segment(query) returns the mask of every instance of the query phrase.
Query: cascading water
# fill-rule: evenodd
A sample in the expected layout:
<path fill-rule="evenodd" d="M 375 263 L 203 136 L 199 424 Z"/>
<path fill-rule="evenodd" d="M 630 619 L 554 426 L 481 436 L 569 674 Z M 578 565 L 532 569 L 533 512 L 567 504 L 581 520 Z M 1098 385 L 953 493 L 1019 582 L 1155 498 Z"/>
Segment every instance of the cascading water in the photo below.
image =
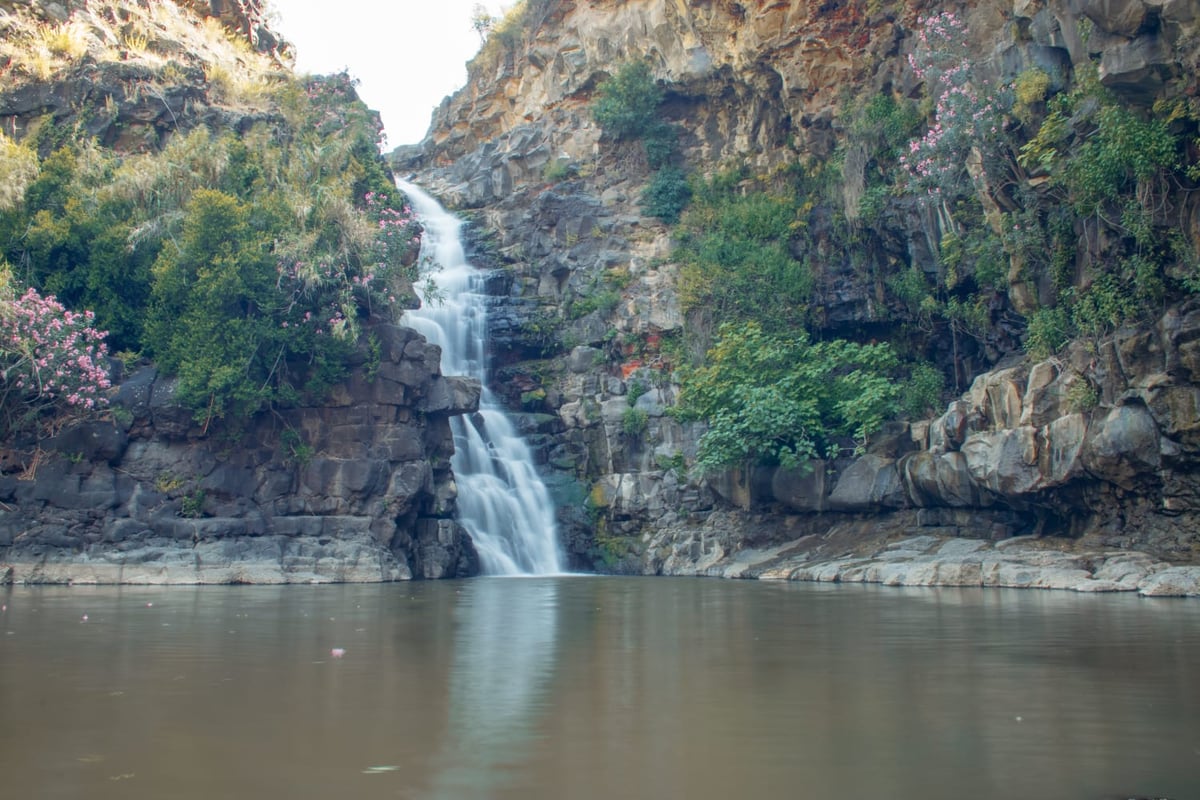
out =
<path fill-rule="evenodd" d="M 458 488 L 459 521 L 474 540 L 484 573 L 505 575 L 558 573 L 562 571 L 552 504 L 548 490 L 536 472 L 530 450 L 488 388 L 486 369 L 486 310 L 481 273 L 466 261 L 459 233 L 462 222 L 421 189 L 406 181 L 397 181 L 425 228 L 421 257 L 430 259 L 441 268 L 435 276 L 439 297 L 433 303 L 422 297 L 422 309 L 407 312 L 405 322 L 442 348 L 442 373 L 475 377 L 484 385 L 478 414 L 451 418 L 456 450 L 452 462 Z"/>

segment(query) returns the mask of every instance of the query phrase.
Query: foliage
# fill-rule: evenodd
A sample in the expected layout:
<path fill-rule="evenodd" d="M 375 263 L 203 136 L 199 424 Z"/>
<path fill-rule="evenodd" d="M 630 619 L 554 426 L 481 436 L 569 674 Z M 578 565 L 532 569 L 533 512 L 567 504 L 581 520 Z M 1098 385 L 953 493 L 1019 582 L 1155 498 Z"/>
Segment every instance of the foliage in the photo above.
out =
<path fill-rule="evenodd" d="M 637 438 L 642 436 L 646 431 L 648 427 L 648 416 L 647 412 L 641 409 L 631 407 L 624 410 L 622 416 L 622 429 L 625 434 L 631 437 Z"/>
<path fill-rule="evenodd" d="M 1013 101 L 1012 112 L 1017 119 L 1024 123 L 1032 120 L 1035 106 L 1045 100 L 1051 83 L 1051 76 L 1045 71 L 1036 67 L 1031 67 L 1018 74 L 1013 83 Z"/>
<path fill-rule="evenodd" d="M 642 380 L 634 379 L 629 382 L 626 397 L 627 402 L 630 407 L 635 406 L 639 398 L 646 394 L 650 389 Z"/>
<path fill-rule="evenodd" d="M 180 512 L 181 516 L 188 518 L 200 518 L 204 516 L 203 508 L 206 497 L 206 492 L 202 489 L 197 488 L 193 491 L 183 496 L 181 500 L 181 505 Z"/>
<path fill-rule="evenodd" d="M 29 288 L 18 294 L 7 266 L 0 262 L 0 318 L 4 332 L 0 337 L 0 434 L 6 435 L 34 424 L 46 413 L 84 413 L 107 406 L 106 390 L 110 387 L 106 357 L 105 334 L 93 327 L 94 315 L 90 312 L 75 313 L 67 309 L 52 296 L 43 296 L 35 289 Z"/>
<path fill-rule="evenodd" d="M 866 142 L 875 158 L 891 162 L 899 158 L 907 148 L 906 146 L 921 124 L 921 116 L 914 102 L 906 100 L 899 100 L 889 93 L 873 95 L 865 104 L 853 120 L 850 133 L 856 140 Z"/>
<path fill-rule="evenodd" d="M 685 310 L 706 309 L 717 321 L 756 320 L 771 332 L 801 323 L 813 282 L 808 267 L 793 256 L 789 246 L 802 205 L 794 195 L 758 191 L 742 194 L 728 175 L 720 175 L 699 183 L 692 206 L 683 217 L 678 234 L 679 246 L 675 256 L 681 261 L 680 296 Z"/>
<path fill-rule="evenodd" d="M 908 379 L 905 381 L 900 400 L 900 408 L 911 417 L 916 418 L 923 417 L 942 408 L 941 403 L 945 380 L 943 373 L 933 365 L 926 363 L 917 363 L 910 366 Z"/>
<path fill-rule="evenodd" d="M 827 457 L 836 451 L 838 437 L 852 437 L 860 447 L 896 409 L 901 387 L 892 377 L 899 363 L 888 344 L 858 344 L 842 340 L 811 342 L 806 334 L 770 335 L 754 322 L 723 326 L 704 366 L 682 370 L 680 402 L 675 411 L 681 418 L 706 420 L 708 429 L 699 442 L 698 463 L 708 470 L 754 461 L 797 467 L 809 459 Z"/>
<path fill-rule="evenodd" d="M 993 150 L 1001 132 L 1004 94 L 973 69 L 974 59 L 969 50 L 965 24 L 954 12 L 944 12 L 920 21 L 917 33 L 917 49 L 908 61 L 916 76 L 926 82 L 926 91 L 933 104 L 933 120 L 923 137 L 910 141 L 909 152 L 901 158 L 901 163 L 909 172 L 911 181 L 935 201 L 944 195 L 958 194 L 971 185 L 966 166 L 972 150 Z"/>
<path fill-rule="evenodd" d="M 649 168 L 654 174 L 640 199 L 644 212 L 669 224 L 675 224 L 691 199 L 692 190 L 683 171 L 674 165 L 678 154 L 678 131 L 676 126 L 658 119 L 658 114 L 664 93 L 655 81 L 646 61 L 631 61 L 623 63 L 612 76 L 598 87 L 591 108 L 593 116 L 603 129 L 617 139 L 641 138 Z"/>
<path fill-rule="evenodd" d="M 667 224 L 675 224 L 692 198 L 692 190 L 682 171 L 673 167 L 665 167 L 657 172 L 641 196 L 641 204 L 647 214 L 657 217 Z"/>
<path fill-rule="evenodd" d="M 1095 409 L 1100 403 L 1100 393 L 1096 386 L 1085 378 L 1081 377 L 1068 388 L 1065 399 L 1066 408 L 1073 413 L 1083 413 Z"/>
<path fill-rule="evenodd" d="M 485 41 L 498 22 L 498 20 L 490 14 L 482 3 L 475 3 L 472 8 L 471 13 L 471 28 L 479 35 L 481 43 Z"/>
<path fill-rule="evenodd" d="M 1024 346 L 1027 353 L 1035 359 L 1048 358 L 1064 346 L 1070 339 L 1071 325 L 1069 314 L 1063 306 L 1038 308 L 1029 318 Z"/>
<path fill-rule="evenodd" d="M 97 326 L 108 329 L 115 348 L 148 354 L 180 377 L 180 397 L 203 419 L 248 416 L 265 406 L 290 404 L 307 394 L 317 396 L 345 372 L 344 357 L 361 335 L 363 322 L 373 314 L 390 313 L 418 276 L 418 226 L 393 185 L 379 154 L 382 133 L 377 116 L 358 101 L 353 81 L 344 73 L 281 84 L 274 97 L 279 113 L 270 124 L 261 122 L 242 135 L 212 133 L 204 127 L 174 136 L 163 151 L 123 156 L 80 141 L 31 162 L 26 150 L 0 141 L 0 169 L 20 176 L 21 195 L 0 208 L 0 254 L 21 267 L 18 279 L 44 293 L 53 293 L 69 309 L 93 309 Z"/>
<path fill-rule="evenodd" d="M 10 139 L 0 131 L 0 211 L 9 210 L 21 201 L 28 185 L 37 175 L 39 166 L 36 152 Z"/>
<path fill-rule="evenodd" d="M 654 122 L 663 93 L 654 80 L 647 62 L 641 61 L 630 61 L 621 65 L 611 77 L 597 87 L 597 96 L 592 105 L 592 115 L 603 129 L 618 139 L 637 138 L 649 130 Z"/>
<path fill-rule="evenodd" d="M 1097 114 L 1096 127 L 1066 164 L 1062 180 L 1070 195 L 1073 205 L 1083 214 L 1096 213 L 1131 190 L 1143 195 L 1149 187 L 1145 186 L 1164 170 L 1171 171 L 1178 165 L 1177 142 L 1162 119 L 1141 119 L 1125 106 L 1114 103 L 1101 108 Z"/>

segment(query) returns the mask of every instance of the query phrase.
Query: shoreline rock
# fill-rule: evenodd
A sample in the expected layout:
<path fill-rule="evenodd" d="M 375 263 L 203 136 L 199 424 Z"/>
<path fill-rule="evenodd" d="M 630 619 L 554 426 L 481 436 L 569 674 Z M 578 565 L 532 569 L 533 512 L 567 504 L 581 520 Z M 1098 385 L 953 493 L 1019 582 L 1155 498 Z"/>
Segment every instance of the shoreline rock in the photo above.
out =
<path fill-rule="evenodd" d="M 965 587 L 1063 590 L 1084 593 L 1135 593 L 1144 597 L 1200 597 L 1200 565 L 1172 564 L 1140 551 L 1112 550 L 1030 536 L 996 542 L 928 534 L 894 537 L 882 532 L 852 550 L 842 549 L 838 535 L 811 535 L 772 546 L 740 548 L 728 553 L 714 552 L 712 558 L 671 564 L 659 575 L 829 583 L 867 583 L 903 587 Z M 142 553 L 101 552 L 97 554 L 0 563 L 0 585 L 180 585 L 372 583 L 406 580 L 416 577 L 385 548 L 352 539 L 339 540 L 335 546 L 315 539 L 267 536 L 202 542 L 193 547 Z M 823 544 L 838 544 L 836 555 L 822 553 Z M 278 554 L 272 559 L 264 555 L 272 548 Z"/>

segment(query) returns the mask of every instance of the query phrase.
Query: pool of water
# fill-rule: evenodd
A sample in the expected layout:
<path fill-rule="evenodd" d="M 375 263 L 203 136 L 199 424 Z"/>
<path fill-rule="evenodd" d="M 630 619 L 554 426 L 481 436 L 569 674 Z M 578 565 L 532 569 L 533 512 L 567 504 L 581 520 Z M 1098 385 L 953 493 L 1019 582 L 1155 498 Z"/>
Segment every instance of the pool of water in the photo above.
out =
<path fill-rule="evenodd" d="M 776 797 L 934 799 L 1200 797 L 1200 602 L 1053 592 L 765 584 L 714 580 L 565 577 L 355 586 L 108 588 L 8 588 L 0 594 L 0 796 L 40 798 L 723 798 Z"/>

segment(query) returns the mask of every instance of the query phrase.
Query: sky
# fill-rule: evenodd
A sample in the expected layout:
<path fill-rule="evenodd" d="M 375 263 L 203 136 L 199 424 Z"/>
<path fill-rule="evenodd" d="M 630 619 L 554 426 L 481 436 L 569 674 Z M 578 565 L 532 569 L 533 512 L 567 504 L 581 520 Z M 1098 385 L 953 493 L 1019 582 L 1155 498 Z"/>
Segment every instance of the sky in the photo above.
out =
<path fill-rule="evenodd" d="M 389 148 L 422 140 L 429 126 L 431 115 L 442 99 L 466 83 L 466 62 L 479 50 L 480 38 L 471 25 L 472 9 L 479 3 L 493 16 L 501 16 L 514 0 L 326 0 L 269 0 L 272 16 L 271 28 L 295 46 L 298 72 L 331 73 L 344 69 L 360 81 L 359 94 L 367 105 L 381 113 Z"/>

